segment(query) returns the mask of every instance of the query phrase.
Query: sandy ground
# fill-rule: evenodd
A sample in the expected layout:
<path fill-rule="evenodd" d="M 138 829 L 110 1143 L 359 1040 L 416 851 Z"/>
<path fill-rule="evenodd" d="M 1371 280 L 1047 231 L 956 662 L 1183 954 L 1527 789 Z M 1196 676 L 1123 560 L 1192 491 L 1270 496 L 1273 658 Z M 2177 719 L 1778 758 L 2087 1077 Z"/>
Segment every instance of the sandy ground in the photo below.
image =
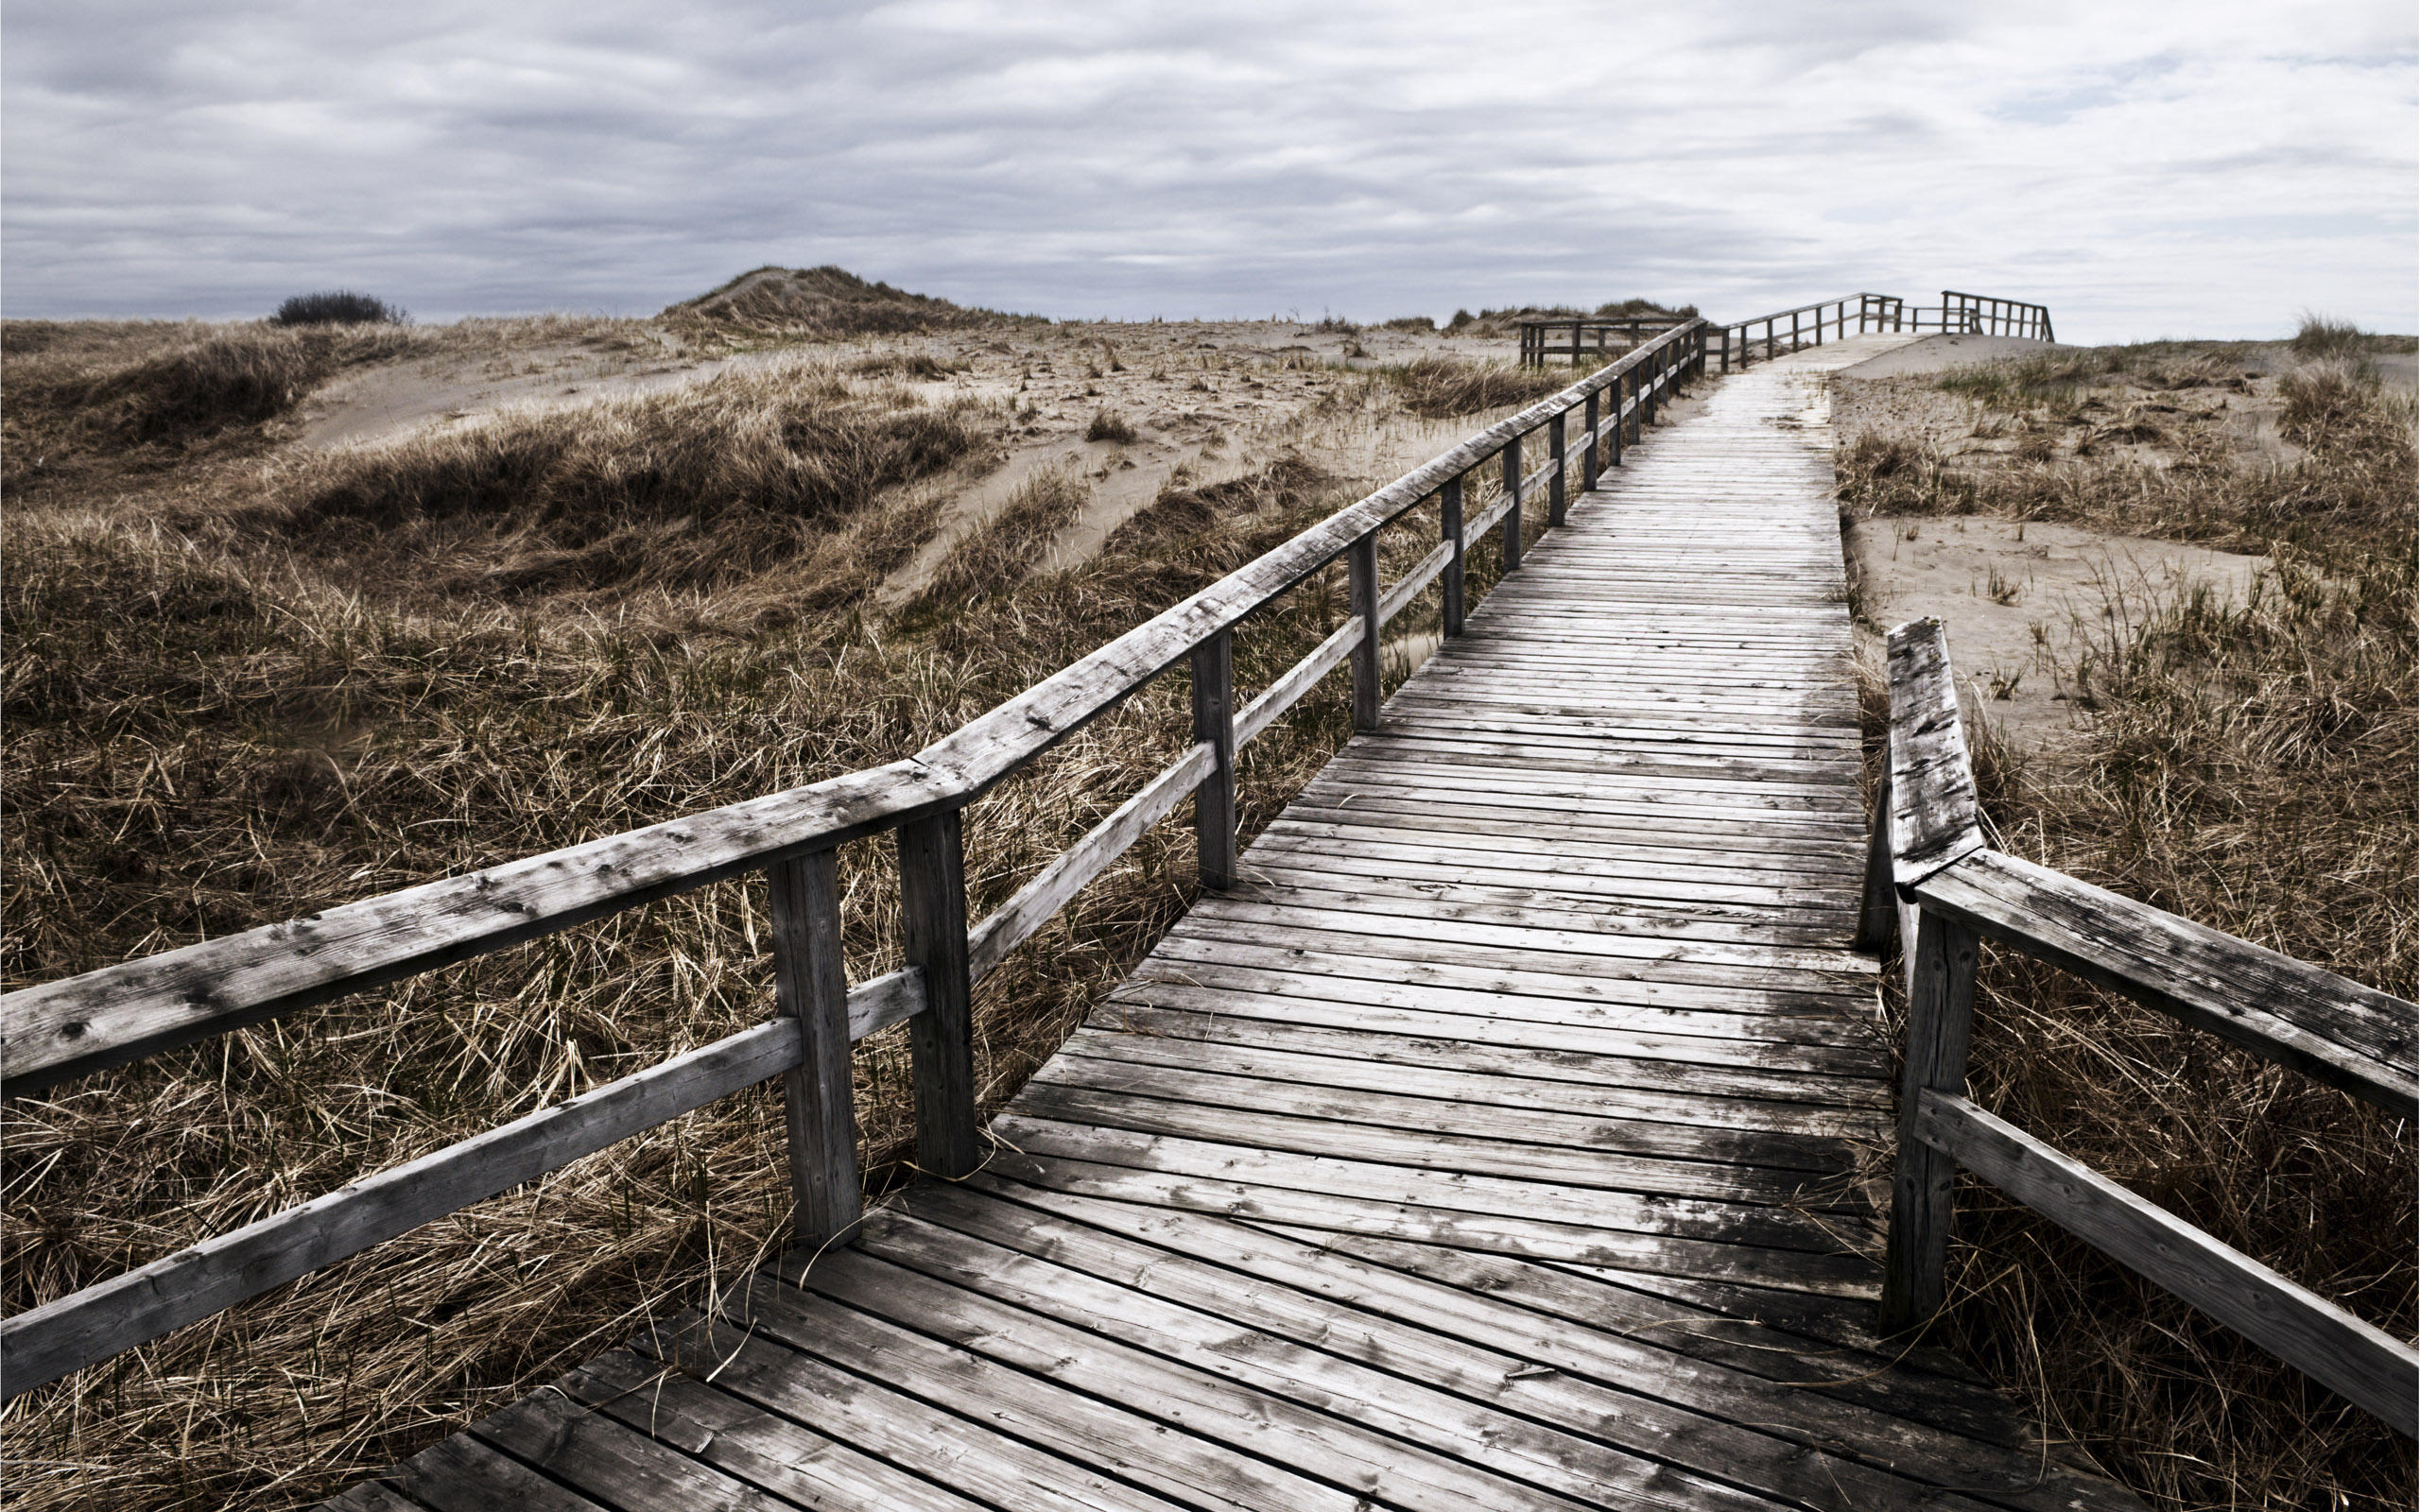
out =
<path fill-rule="evenodd" d="M 2267 559 L 2198 549 L 2171 541 L 2102 534 L 2072 526 L 1974 517 L 1876 517 L 1845 526 L 1845 546 L 1862 613 L 1872 625 L 1890 626 L 1930 615 L 1944 622 L 1968 716 L 1988 718 L 2022 753 L 2056 755 L 2088 714 L 2069 697 L 2071 671 L 2086 651 L 2138 617 L 2146 607 L 2204 583 L 2224 600 L 2242 600 Z"/>
<path fill-rule="evenodd" d="M 1179 466 L 1202 484 L 1236 475 L 1290 448 L 1340 475 L 1385 480 L 1443 451 L 1502 412 L 1429 423 L 1400 413 L 1379 417 L 1328 404 L 1357 370 L 1443 353 L 1473 360 L 1512 360 L 1517 341 L 1376 329 L 1324 329 L 1291 321 L 1151 322 L 990 328 L 715 356 L 685 353 L 668 332 L 659 351 L 602 351 L 564 341 L 465 361 L 401 363 L 354 373 L 313 395 L 301 414 L 297 438 L 314 449 L 373 445 L 484 421 L 502 413 L 577 406 L 689 385 L 740 365 L 810 362 L 873 383 L 902 381 L 877 369 L 886 359 L 930 359 L 946 375 L 905 383 L 928 404 L 977 401 L 1008 414 L 1007 454 L 998 466 L 936 494 L 941 529 L 882 587 L 877 598 L 895 607 L 920 590 L 958 541 L 1040 472 L 1065 468 L 1086 480 L 1091 496 L 1079 520 L 1054 543 L 1046 564 L 1067 566 L 1091 555 L 1118 524 L 1155 497 Z M 1132 442 L 1087 441 L 1085 433 L 1101 410 L 1122 418 L 1136 433 Z"/>
<path fill-rule="evenodd" d="M 1878 658 L 1881 627 L 1930 615 L 1944 621 L 1967 717 L 1987 720 L 2021 753 L 2056 764 L 2090 714 L 2070 696 L 2073 668 L 2087 651 L 2139 616 L 2149 605 L 2203 586 L 2228 601 L 2242 601 L 2266 567 L 2266 559 L 2202 549 L 2174 541 L 2104 534 L 2069 525 L 1968 517 L 1924 516 L 1844 522 L 1844 549 L 1860 612 L 1860 642 Z M 1840 445 L 1870 431 L 1930 445 L 1947 456 L 2013 451 L 2020 441 L 1962 397 L 1932 387 L 1937 376 L 1957 368 L 2062 350 L 2010 338 L 1932 335 L 1833 373 L 1829 419 Z M 2251 393 L 2112 394 L 2110 408 L 2129 419 L 2173 424 L 2185 420 L 2220 423 L 2241 453 L 2282 458 L 2293 450 L 2275 436 L 2277 404 L 2257 390 Z M 2102 440 L 2094 455 L 2164 464 L 2159 446 Z M 2282 346 L 2244 353 L 2246 376 L 2282 369 Z"/>

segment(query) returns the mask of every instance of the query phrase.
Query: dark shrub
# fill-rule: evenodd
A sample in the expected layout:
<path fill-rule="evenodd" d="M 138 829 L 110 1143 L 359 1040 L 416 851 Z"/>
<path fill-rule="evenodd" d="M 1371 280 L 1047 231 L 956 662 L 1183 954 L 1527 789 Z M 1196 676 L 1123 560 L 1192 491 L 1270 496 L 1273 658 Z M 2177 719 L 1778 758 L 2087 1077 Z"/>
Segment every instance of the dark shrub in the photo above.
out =
<path fill-rule="evenodd" d="M 371 296 L 341 290 L 293 296 L 282 302 L 272 319 L 278 325 L 349 324 L 371 323 L 402 324 L 407 321 L 406 312 Z"/>

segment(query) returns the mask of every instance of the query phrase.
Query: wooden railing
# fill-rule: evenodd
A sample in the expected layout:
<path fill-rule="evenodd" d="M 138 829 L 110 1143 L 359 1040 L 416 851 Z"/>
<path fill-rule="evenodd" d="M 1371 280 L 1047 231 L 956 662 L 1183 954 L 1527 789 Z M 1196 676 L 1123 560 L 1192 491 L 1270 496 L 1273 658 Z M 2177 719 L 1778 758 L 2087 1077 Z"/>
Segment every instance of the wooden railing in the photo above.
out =
<path fill-rule="evenodd" d="M 1900 297 L 1864 292 L 1762 316 L 1719 328 L 1716 357 L 1721 371 L 1729 371 L 1735 356 L 1739 366 L 1782 355 L 1847 335 L 1853 310 L 1858 334 L 1938 331 L 1946 334 L 2000 335 L 2052 341 L 2050 317 L 2043 305 L 1945 290 L 1940 307 L 1910 306 Z"/>
<path fill-rule="evenodd" d="M 1881 1316 L 1893 1332 L 1923 1324 L 1944 1306 L 1953 1176 L 1960 1165 L 2411 1436 L 2420 1417 L 2420 1353 L 1968 1101 L 1965 1071 L 1979 941 L 1986 938 L 2035 956 L 2406 1118 L 2420 1116 L 2413 1042 L 2419 1005 L 1986 847 L 1942 626 L 1927 619 L 1898 627 L 1888 638 L 1891 710 L 1886 784 L 1877 797 L 1859 943 L 1878 949 L 1896 927 L 1908 986 L 1907 1044 Z"/>
<path fill-rule="evenodd" d="M 10 1397 L 340 1260 L 760 1081 L 783 1078 L 798 1241 L 810 1247 L 847 1232 L 861 1215 L 849 1050 L 856 1039 L 906 1020 L 916 1112 L 915 1164 L 925 1177 L 957 1179 L 979 1163 L 971 1026 L 972 986 L 1164 816 L 1193 798 L 1201 885 L 1224 888 L 1236 875 L 1235 754 L 1339 664 L 1350 662 L 1354 729 L 1378 727 L 1382 627 L 1441 577 L 1444 634 L 1463 632 L 1466 552 L 1500 527 L 1504 570 L 1519 568 L 1525 510 L 1544 490 L 1548 527 L 1564 524 L 1570 464 L 1590 488 L 1681 382 L 1704 369 L 1706 326 L 1693 318 L 1569 387 L 1478 434 L 906 760 L 112 967 L 0 997 L 0 1091 L 16 1097 L 78 1075 L 417 974 L 752 870 L 769 875 L 776 1017 L 763 1024 L 0 1322 L 0 1389 Z M 1191 667 L 1193 744 L 1180 758 L 971 930 L 966 919 L 960 815 L 980 795 L 1179 663 Z M 1241 709 L 1234 701 L 1230 646 L 1238 624 L 1341 555 L 1348 566 L 1352 615 L 1342 627 Z M 842 964 L 836 847 L 887 830 L 896 835 L 906 967 L 851 988 Z M 1376 533 L 1434 496 L 1440 501 L 1441 542 L 1394 584 L 1379 583 Z M 1502 490 L 1466 522 L 1470 475 L 1495 459 Z M 1546 459 L 1525 469 L 1524 441 L 1544 430 Z"/>
<path fill-rule="evenodd" d="M 1554 318 L 1519 320 L 1521 366 L 1544 367 L 1549 357 L 1568 358 L 1575 367 L 1590 356 L 1601 362 L 1619 354 L 1612 344 L 1617 335 L 1625 344 L 1621 351 L 1634 348 L 1651 335 L 1659 335 L 1685 321 L 1671 318 Z M 1556 344 L 1554 338 L 1568 333 L 1568 343 Z"/>

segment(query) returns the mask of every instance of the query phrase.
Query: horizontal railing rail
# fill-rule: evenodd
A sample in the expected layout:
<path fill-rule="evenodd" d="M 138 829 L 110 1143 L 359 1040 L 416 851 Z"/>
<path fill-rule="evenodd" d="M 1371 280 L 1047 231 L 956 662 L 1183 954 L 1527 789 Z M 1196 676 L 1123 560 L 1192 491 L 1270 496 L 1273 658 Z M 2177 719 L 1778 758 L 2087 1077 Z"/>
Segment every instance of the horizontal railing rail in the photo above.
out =
<path fill-rule="evenodd" d="M 1521 365 L 1543 368 L 1549 357 L 1566 357 L 1576 366 L 1585 356 L 1606 361 L 1618 354 L 1611 341 L 1617 335 L 1632 348 L 1650 337 L 1687 322 L 1683 318 L 1537 318 L 1519 320 Z M 1568 341 L 1558 345 L 1553 338 L 1568 335 Z"/>
<path fill-rule="evenodd" d="M 1878 950 L 1897 931 L 1909 993 L 1905 1065 L 1882 1309 L 1885 1327 L 1901 1331 L 1929 1320 L 1945 1303 L 1953 1177 L 1960 1165 L 2411 1436 L 2420 1417 L 2420 1352 L 1967 1101 L 1968 1048 L 1979 941 L 1985 937 L 2049 962 L 2403 1117 L 2420 1116 L 2419 1005 L 1990 849 L 1984 837 L 1941 624 L 1924 619 L 1890 632 L 1890 756 L 1877 801 L 1858 942 Z"/>
<path fill-rule="evenodd" d="M 1911 306 L 1896 296 L 1866 292 L 1759 316 L 1718 328 L 1716 357 L 1721 371 L 1729 371 L 1735 358 L 1742 368 L 1754 360 L 1773 358 L 1848 335 L 1853 307 L 1857 334 L 1937 332 L 1951 334 L 2013 335 L 2046 341 L 2053 340 L 2048 307 L 2010 300 L 1944 291 L 1941 306 Z"/>
<path fill-rule="evenodd" d="M 1526 507 L 1544 492 L 1548 528 L 1564 524 L 1570 466 L 1591 489 L 1685 378 L 1704 372 L 1707 327 L 1694 318 L 1424 464 L 906 760 L 10 993 L 0 1001 L 0 1091 L 17 1098 L 67 1079 L 532 939 L 717 881 L 763 870 L 769 878 L 775 1019 L 0 1322 L 0 1391 L 11 1397 L 221 1310 L 761 1081 L 783 1078 L 798 1243 L 812 1247 L 848 1231 L 861 1215 L 849 1047 L 879 1027 L 907 1022 L 916 1118 L 915 1168 L 929 1178 L 962 1178 L 979 1160 L 973 1070 L 971 988 L 1158 820 L 1193 798 L 1201 884 L 1221 889 L 1236 880 L 1236 753 L 1336 667 L 1350 662 L 1354 729 L 1378 728 L 1382 628 L 1433 583 L 1441 584 L 1444 634 L 1463 633 L 1467 553 L 1499 530 L 1505 572 L 1519 570 Z M 966 919 L 961 812 L 977 798 L 1181 662 L 1191 668 L 1193 742 L 1175 761 L 972 929 Z M 1231 635 L 1245 619 L 1341 556 L 1346 562 L 1352 613 L 1342 627 L 1240 710 L 1234 705 Z M 906 966 L 851 988 L 842 963 L 837 846 L 888 830 L 897 844 Z M 1439 501 L 1441 541 L 1394 584 L 1379 583 L 1376 533 L 1433 497 Z M 1495 460 L 1502 489 L 1475 520 L 1463 518 L 1471 475 Z M 1525 470 L 1524 440 L 1544 431 L 1545 460 Z"/>

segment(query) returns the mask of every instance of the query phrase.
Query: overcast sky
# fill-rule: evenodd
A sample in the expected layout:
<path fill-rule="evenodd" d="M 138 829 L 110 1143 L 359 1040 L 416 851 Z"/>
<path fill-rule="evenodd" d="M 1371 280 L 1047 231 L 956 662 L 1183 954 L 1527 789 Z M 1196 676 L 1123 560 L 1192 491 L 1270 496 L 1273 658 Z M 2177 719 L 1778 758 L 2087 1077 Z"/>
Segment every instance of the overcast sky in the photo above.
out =
<path fill-rule="evenodd" d="M 20 316 L 258 316 L 288 293 L 343 285 L 387 297 L 424 318 L 555 309 L 648 314 L 758 264 L 829 264 L 960 301 L 1063 317 L 1449 314 L 1456 306 L 1656 296 L 1734 318 L 1862 288 L 1933 299 L 1944 285 L 2048 302 L 2066 339 L 2278 335 L 2306 306 L 2402 332 L 2420 326 L 2420 107 L 2412 0 L 1805 4 L 1189 3 L 919 0 L 890 5 L 523 1 L 374 7 L 268 0 L 9 0 L 0 23 L 0 311 Z"/>

